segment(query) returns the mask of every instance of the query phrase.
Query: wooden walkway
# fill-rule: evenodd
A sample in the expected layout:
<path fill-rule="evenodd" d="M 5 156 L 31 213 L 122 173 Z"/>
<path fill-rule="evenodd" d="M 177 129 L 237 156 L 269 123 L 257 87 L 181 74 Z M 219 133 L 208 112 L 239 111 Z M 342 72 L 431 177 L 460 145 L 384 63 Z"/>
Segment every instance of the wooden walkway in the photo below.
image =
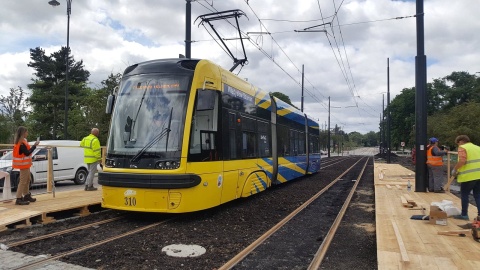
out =
<path fill-rule="evenodd" d="M 87 192 L 83 190 L 66 191 L 62 192 L 57 192 L 53 198 L 53 194 L 43 194 L 34 196 L 37 200 L 36 202 L 21 206 L 19 205 L 15 205 L 15 200 L 0 203 L 0 232 L 9 228 L 9 227 L 14 228 L 29 226 L 36 223 L 44 224 L 54 222 L 56 215 L 75 215 L 84 216 L 90 214 L 89 207 L 101 204 L 101 185 L 97 191 L 91 191 Z"/>
<path fill-rule="evenodd" d="M 447 218 L 447 226 L 430 224 L 429 221 L 410 219 L 412 215 L 422 215 L 422 210 L 408 210 L 412 208 L 404 207 L 406 197 L 417 204 L 416 208 L 426 208 L 425 215 L 429 215 L 430 203 L 445 200 L 452 201 L 457 208 L 461 209 L 461 200 L 451 193 L 436 193 L 414 192 L 415 176 L 413 172 L 397 164 L 375 163 L 374 170 L 377 243 L 377 251 L 378 269 L 480 269 L 480 244 L 474 240 L 470 232 L 464 237 L 448 235 L 438 235 L 440 231 L 463 230 L 458 225 L 465 225 L 466 221 Z M 470 204 L 469 209 L 469 218 L 477 217 L 477 208 Z M 408 178 L 411 182 L 412 190 L 408 192 L 407 187 Z"/>

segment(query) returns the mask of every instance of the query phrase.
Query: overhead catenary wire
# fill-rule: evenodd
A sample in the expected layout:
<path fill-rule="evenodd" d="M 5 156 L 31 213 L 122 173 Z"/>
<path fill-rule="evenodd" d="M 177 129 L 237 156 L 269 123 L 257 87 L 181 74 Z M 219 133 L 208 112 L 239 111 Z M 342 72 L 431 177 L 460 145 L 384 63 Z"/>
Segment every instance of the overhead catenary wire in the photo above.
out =
<path fill-rule="evenodd" d="M 338 17 L 338 13 L 344 2 L 343 0 L 337 9 L 336 6 L 334 15 L 323 17 L 319 0 L 317 1 L 322 18 L 313 20 L 294 20 L 272 19 L 261 19 L 250 4 L 248 0 L 244 0 L 250 10 L 257 19 L 261 30 L 260 32 L 246 32 L 240 31 L 242 38 L 246 39 L 266 57 L 300 87 L 302 86 L 298 78 L 289 73 L 283 66 L 274 56 L 274 51 L 272 47 L 270 53 L 264 49 L 264 36 L 267 35 L 270 37 L 272 46 L 276 46 L 296 70 L 301 73 L 299 68 L 293 61 L 273 35 L 279 34 L 295 32 L 295 30 L 290 30 L 275 32 L 269 31 L 263 21 L 275 21 L 292 23 L 293 22 L 308 22 L 321 21 L 325 24 L 326 19 L 336 20 L 336 25 L 330 24 L 329 32 L 326 36 L 330 46 L 343 75 L 348 88 L 355 101 L 357 108 L 359 107 L 356 99 L 359 95 L 356 86 L 352 73 L 346 50 L 341 27 L 346 26 L 364 23 L 371 23 L 391 20 L 395 20 L 416 17 L 416 15 L 404 16 L 346 24 L 340 24 Z M 314 85 L 307 77 L 304 77 L 305 81 L 309 84 L 309 88 L 304 86 L 305 93 L 320 104 L 327 110 L 327 106 L 320 98 L 316 96 L 317 93 L 326 100 L 325 97 Z M 209 2 L 204 0 L 207 5 L 200 3 L 203 7 L 211 11 L 216 10 L 213 6 L 213 1 Z M 361 97 L 360 100 L 370 109 L 377 111 L 369 105 Z M 334 29 L 339 29 L 339 41 L 337 41 Z M 340 42 L 343 47 L 343 53 L 345 56 L 345 61 L 339 46 Z M 336 50 L 330 39 L 331 36 L 334 40 Z M 259 35 L 255 38 L 251 38 L 255 35 Z M 366 110 L 361 109 L 371 115 Z M 235 28 L 237 27 L 228 22 Z"/>

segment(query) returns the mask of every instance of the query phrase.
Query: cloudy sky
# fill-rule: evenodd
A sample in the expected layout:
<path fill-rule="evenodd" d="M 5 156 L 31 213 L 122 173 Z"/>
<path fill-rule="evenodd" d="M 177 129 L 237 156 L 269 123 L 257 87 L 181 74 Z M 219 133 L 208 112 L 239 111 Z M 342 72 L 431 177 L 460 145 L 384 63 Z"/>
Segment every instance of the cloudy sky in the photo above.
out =
<path fill-rule="evenodd" d="M 192 0 L 192 38 L 191 57 L 208 59 L 230 70 L 234 61 L 222 47 L 208 24 L 200 24 L 199 16 L 215 12 L 238 9 L 244 14 L 239 19 L 248 64 L 232 71 L 253 84 L 269 92 L 284 92 L 300 109 L 301 101 L 302 64 L 305 70 L 304 111 L 321 122 L 323 128 L 328 120 L 328 96 L 331 104 L 331 127 L 338 125 L 348 132 L 357 131 L 361 133 L 377 131 L 387 86 L 387 58 L 390 66 L 390 94 L 392 99 L 404 89 L 415 86 L 415 57 L 417 53 L 415 1 L 366 0 Z M 86 69 L 90 71 L 90 85 L 95 88 L 111 73 L 122 73 L 127 66 L 146 60 L 177 57 L 185 52 L 185 0 L 76 0 L 72 2 L 70 26 L 70 46 L 75 61 L 83 60 Z M 33 76 L 33 70 L 26 65 L 30 62 L 29 49 L 41 46 L 49 55 L 67 44 L 67 0 L 58 0 L 61 6 L 51 7 L 46 0 L 3 1 L 0 13 L 0 95 L 7 96 L 10 88 L 20 86 L 25 89 Z M 425 53 L 427 57 L 427 81 L 443 77 L 455 71 L 480 72 L 480 21 L 478 17 L 479 0 L 425 0 Z M 211 22 L 236 58 L 244 59 L 243 51 L 234 20 Z M 325 32 L 297 32 L 306 28 Z"/>

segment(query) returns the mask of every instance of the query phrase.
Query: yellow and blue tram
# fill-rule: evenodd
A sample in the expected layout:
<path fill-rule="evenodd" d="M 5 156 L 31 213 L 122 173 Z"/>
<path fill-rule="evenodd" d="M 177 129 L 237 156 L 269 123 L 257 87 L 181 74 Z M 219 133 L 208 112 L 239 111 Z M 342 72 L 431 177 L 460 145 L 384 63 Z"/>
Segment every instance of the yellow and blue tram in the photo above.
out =
<path fill-rule="evenodd" d="M 135 64 L 125 70 L 119 87 L 107 104 L 107 112 L 113 111 L 103 172 L 99 172 L 99 182 L 102 186 L 102 207 L 133 211 L 173 213 L 191 212 L 211 208 L 238 198 L 247 197 L 265 190 L 272 185 L 279 184 L 320 170 L 319 124 L 292 106 L 274 97 L 208 60 L 180 59 L 161 59 Z"/>

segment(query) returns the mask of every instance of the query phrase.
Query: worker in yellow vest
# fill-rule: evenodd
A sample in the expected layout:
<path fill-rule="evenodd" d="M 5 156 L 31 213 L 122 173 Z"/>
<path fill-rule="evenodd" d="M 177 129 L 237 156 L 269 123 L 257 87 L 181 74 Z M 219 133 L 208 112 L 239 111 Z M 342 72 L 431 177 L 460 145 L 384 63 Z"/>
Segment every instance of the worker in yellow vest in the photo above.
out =
<path fill-rule="evenodd" d="M 93 182 L 94 176 L 97 171 L 97 167 L 101 161 L 101 146 L 99 140 L 98 141 L 99 129 L 94 127 L 91 131 L 91 134 L 83 138 L 80 144 L 81 147 L 84 148 L 84 161 L 88 166 L 88 175 L 86 181 L 85 191 L 94 191 L 98 189 L 93 186 Z"/>
<path fill-rule="evenodd" d="M 451 174 L 457 177 L 457 182 L 460 183 L 461 193 L 461 203 L 462 207 L 461 214 L 453 217 L 457 219 L 469 220 L 468 214 L 469 198 L 470 191 L 473 191 L 473 196 L 475 200 L 478 212 L 477 220 L 480 220 L 480 147 L 472 143 L 467 135 L 460 135 L 456 137 L 455 141 L 458 146 L 458 162 L 452 170 Z"/>
<path fill-rule="evenodd" d="M 448 152 L 448 150 L 440 150 L 438 144 L 439 140 L 434 137 L 429 139 L 430 143 L 427 147 L 427 165 L 429 176 L 429 188 L 428 188 L 430 192 L 440 193 L 444 193 L 443 187 L 443 183 L 445 179 L 443 168 L 443 160 L 442 156 L 446 155 Z"/>

